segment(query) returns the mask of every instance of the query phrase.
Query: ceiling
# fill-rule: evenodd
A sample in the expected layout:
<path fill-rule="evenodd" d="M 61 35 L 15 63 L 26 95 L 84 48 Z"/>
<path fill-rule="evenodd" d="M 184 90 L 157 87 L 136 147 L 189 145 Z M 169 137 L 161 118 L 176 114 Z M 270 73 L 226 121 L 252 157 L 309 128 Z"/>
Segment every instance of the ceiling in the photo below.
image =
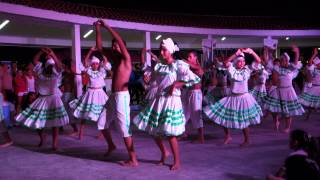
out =
<path fill-rule="evenodd" d="M 0 31 L 0 36 L 31 38 L 49 39 L 66 40 L 71 42 L 71 33 L 72 25 L 68 23 L 53 21 L 37 18 L 0 13 L 0 22 L 6 19 L 10 19 L 10 23 Z M 155 37 L 160 34 L 162 35 L 162 38 L 171 37 L 183 48 L 201 48 L 202 39 L 208 38 L 204 35 L 182 34 L 176 33 L 159 33 L 151 32 L 152 48 L 158 48 L 160 40 L 155 40 Z M 212 37 L 217 39 L 217 47 L 224 48 L 235 46 L 246 46 L 250 47 L 257 46 L 262 46 L 263 37 L 245 36 L 226 36 L 226 41 L 221 41 L 221 36 Z M 129 48 L 142 48 L 144 45 L 144 40 L 145 32 L 132 30 L 116 29 L 127 43 Z M 320 46 L 320 37 L 298 37 L 292 38 L 288 41 L 283 37 L 276 37 L 279 41 L 279 46 L 288 46 L 292 43 L 303 46 Z M 93 33 L 86 39 L 82 38 L 83 46 L 89 47 L 95 44 L 95 34 Z M 105 31 L 104 30 L 103 35 L 106 45 L 110 45 L 111 38 L 110 34 Z M 81 37 L 89 30 L 94 28 L 91 26 L 81 25 Z M 5 45 L 13 45 L 9 43 L 1 43 L 0 39 L 0 44 Z M 38 45 L 31 42 L 30 40 L 30 44 L 23 44 L 26 45 Z M 67 46 L 63 44 L 54 44 L 57 46 Z M 41 39 L 39 42 L 41 45 Z"/>

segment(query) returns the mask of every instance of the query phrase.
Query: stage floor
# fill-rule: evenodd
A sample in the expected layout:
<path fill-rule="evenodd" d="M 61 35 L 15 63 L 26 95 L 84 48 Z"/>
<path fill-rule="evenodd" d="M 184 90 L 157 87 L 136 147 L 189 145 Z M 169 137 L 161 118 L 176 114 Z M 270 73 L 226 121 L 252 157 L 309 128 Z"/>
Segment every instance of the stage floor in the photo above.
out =
<path fill-rule="evenodd" d="M 97 139 L 98 132 L 94 124 L 88 124 L 85 130 L 85 135 L 82 141 L 66 135 L 72 129 L 66 126 L 65 130 L 59 138 L 60 152 L 54 153 L 50 151 L 51 143 L 51 132 L 47 130 L 47 142 L 43 148 L 36 148 L 39 140 L 36 132 L 32 130 L 19 127 L 11 130 L 11 134 L 15 142 L 13 146 L 6 148 L 0 150 L 0 180 L 29 179 L 102 179 L 158 179 L 172 179 L 176 180 L 181 179 L 213 179 L 222 180 L 226 179 L 235 180 L 246 180 L 265 179 L 266 174 L 274 172 L 279 168 L 290 151 L 288 147 L 288 134 L 273 131 L 273 125 L 270 115 L 262 124 L 251 128 L 251 146 L 244 148 L 239 147 L 243 137 L 241 131 L 237 130 L 232 131 L 233 135 L 233 140 L 230 145 L 222 145 L 223 137 L 223 129 L 210 123 L 205 123 L 206 143 L 198 145 L 193 144 L 189 141 L 179 141 L 182 162 L 182 166 L 180 170 L 173 172 L 169 170 L 169 166 L 158 166 L 154 163 L 160 158 L 160 152 L 150 136 L 133 128 L 133 135 L 135 148 L 140 162 L 140 166 L 133 168 L 123 167 L 118 164 L 118 161 L 125 160 L 128 156 L 122 140 L 117 131 L 113 130 L 113 136 L 118 149 L 108 157 L 103 157 L 106 149 L 106 142 L 102 139 Z M 293 128 L 301 128 L 311 133 L 316 136 L 320 136 L 320 113 L 316 113 L 311 116 L 310 121 L 305 121 L 300 117 L 294 119 Z M 172 164 L 172 156 L 170 156 L 167 163 Z M 193 131 L 193 135 L 197 132 Z M 2 143 L 4 139 L 0 139 Z"/>

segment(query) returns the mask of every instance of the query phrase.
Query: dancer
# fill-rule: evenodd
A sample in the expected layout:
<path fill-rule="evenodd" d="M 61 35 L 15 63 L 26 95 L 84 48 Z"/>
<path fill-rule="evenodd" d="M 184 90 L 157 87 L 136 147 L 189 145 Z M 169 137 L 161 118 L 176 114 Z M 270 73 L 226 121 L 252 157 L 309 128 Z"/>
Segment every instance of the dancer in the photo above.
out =
<path fill-rule="evenodd" d="M 13 144 L 13 140 L 12 140 L 8 131 L 3 120 L 4 120 L 3 107 L 3 97 L 1 92 L 0 94 L 0 134 L 4 137 L 5 141 L 5 142 L 0 144 L 0 148 L 8 147 L 9 146 Z"/>
<path fill-rule="evenodd" d="M 266 84 L 266 80 L 267 80 L 269 75 L 267 71 L 262 64 L 259 65 L 262 66 L 257 69 L 259 70 L 254 71 L 252 77 L 254 77 L 254 82 L 255 84 L 253 88 L 250 92 L 256 100 L 261 107 L 263 107 L 263 104 L 267 95 Z"/>
<path fill-rule="evenodd" d="M 306 120 L 308 120 L 312 111 L 312 110 L 319 109 L 320 107 L 320 60 L 317 56 L 318 54 L 318 50 L 316 47 L 312 56 L 307 67 L 307 84 L 304 92 L 300 95 L 299 100 L 299 102 L 303 105 L 308 108 L 308 112 L 306 116 Z"/>
<path fill-rule="evenodd" d="M 222 57 L 217 57 L 219 58 L 215 58 L 214 63 L 213 75 L 212 80 L 214 82 L 216 82 L 215 86 L 210 92 L 209 90 L 205 96 L 204 95 L 204 100 L 206 104 L 207 105 L 211 103 L 212 104 L 225 97 L 226 97 L 231 94 L 230 89 L 228 85 L 228 77 L 227 68 L 224 66 L 223 61 L 224 61 Z"/>
<path fill-rule="evenodd" d="M 195 75 L 189 68 L 188 64 L 180 60 L 174 60 L 173 53 L 179 50 L 171 38 L 169 38 L 162 41 L 160 45 L 160 50 L 163 61 L 156 64 L 153 70 L 154 71 L 155 79 L 158 85 L 158 92 L 154 99 L 134 118 L 134 123 L 138 128 L 140 130 L 145 131 L 154 136 L 155 141 L 161 152 L 161 159 L 159 164 L 164 164 L 169 153 L 162 140 L 163 136 L 168 138 L 174 157 L 174 163 L 170 169 L 175 170 L 179 169 L 180 165 L 179 149 L 177 139 L 176 137 L 182 134 L 185 130 L 185 120 L 180 95 L 181 95 L 180 88 L 184 86 L 190 87 L 200 82 L 200 78 Z"/>
<path fill-rule="evenodd" d="M 107 142 L 108 146 L 108 150 L 106 155 L 109 155 L 116 147 L 113 142 L 110 130 L 110 126 L 113 121 L 115 121 L 121 131 L 129 156 L 129 160 L 120 163 L 122 164 L 120 165 L 133 167 L 138 166 L 138 163 L 135 152 L 132 138 L 132 134 L 130 128 L 130 96 L 128 90 L 128 83 L 130 75 L 132 69 L 131 58 L 129 53 L 126 47 L 124 42 L 118 33 L 111 28 L 108 24 L 101 20 L 100 20 L 95 23 L 97 36 L 97 46 L 99 50 L 102 50 L 101 26 L 110 32 L 113 38 L 112 43 L 112 51 L 111 58 L 114 63 L 113 69 L 112 86 L 112 93 L 106 105 L 104 113 L 106 114 L 106 118 L 100 118 L 98 124 L 98 128 L 103 134 Z"/>
<path fill-rule="evenodd" d="M 78 129 L 75 121 L 75 117 L 73 115 L 73 111 L 71 107 L 69 105 L 70 102 L 76 98 L 74 94 L 75 89 L 74 88 L 74 81 L 75 77 L 74 74 L 71 69 L 71 61 L 69 58 L 68 61 L 63 61 L 64 65 L 64 70 L 62 74 L 62 84 L 61 88 L 63 92 L 63 94 L 61 98 L 63 102 L 69 117 L 69 121 L 72 128 L 73 128 L 73 132 L 69 135 L 72 136 L 74 136 L 78 134 Z"/>
<path fill-rule="evenodd" d="M 89 77 L 89 81 L 87 89 L 85 93 L 78 99 L 72 100 L 69 104 L 72 109 L 74 109 L 74 114 L 73 112 L 74 117 L 81 120 L 79 132 L 79 140 L 82 140 L 83 136 L 84 125 L 86 120 L 97 122 L 101 114 L 108 99 L 108 95 L 104 92 L 103 88 L 105 84 L 104 78 L 106 77 L 106 71 L 111 69 L 111 66 L 107 59 L 96 47 L 92 47 L 87 54 L 85 58 L 85 71 Z M 101 58 L 102 63 L 99 62 Z"/>
<path fill-rule="evenodd" d="M 20 113 L 16 118 L 17 122 L 20 122 L 24 125 L 28 127 L 37 129 L 40 139 L 39 147 L 41 147 L 45 141 L 44 128 L 48 128 L 51 127 L 53 131 L 53 141 L 52 148 L 55 152 L 58 147 L 58 128 L 65 125 L 69 123 L 68 115 L 65 109 L 62 101 L 60 97 L 61 93 L 58 88 L 58 84 L 60 80 L 61 76 L 61 64 L 59 60 L 56 56 L 54 52 L 49 48 L 44 48 L 39 52 L 38 52 L 34 58 L 33 62 L 35 65 L 34 70 L 38 78 L 36 79 L 40 96 L 27 108 Z M 44 64 L 38 60 L 41 60 L 45 62 Z M 41 59 L 41 57 L 45 57 L 45 59 Z"/>
<path fill-rule="evenodd" d="M 270 91 L 266 99 L 264 104 L 264 108 L 272 113 L 273 119 L 275 124 L 275 128 L 278 132 L 280 126 L 279 115 L 283 115 L 286 122 L 286 128 L 282 131 L 286 133 L 290 132 L 292 121 L 292 116 L 301 115 L 305 112 L 302 106 L 298 101 L 298 98 L 294 89 L 292 86 L 292 81 L 297 75 L 299 71 L 298 71 L 302 66 L 301 62 L 299 62 L 299 49 L 296 47 L 294 45 L 292 49 L 295 54 L 295 58 L 293 63 L 290 63 L 290 58 L 288 54 L 284 53 L 280 58 L 280 66 L 274 66 L 272 74 L 273 82 L 276 87 Z"/>
<path fill-rule="evenodd" d="M 248 82 L 252 69 L 258 69 L 259 65 L 261 61 L 259 56 L 250 48 L 246 48 L 244 49 L 238 49 L 237 52 L 230 57 L 225 61 L 225 65 L 227 69 L 229 76 L 231 80 L 231 90 L 232 94 L 229 96 L 221 99 L 214 104 L 210 104 L 204 108 L 204 112 L 208 117 L 211 120 L 224 128 L 225 136 L 224 144 L 229 144 L 232 139 L 230 132 L 230 128 L 237 129 L 242 129 L 244 136 L 244 141 L 240 146 L 245 146 L 250 144 L 249 137 L 249 126 L 252 125 L 259 124 L 262 115 L 262 111 L 259 105 L 250 93 L 248 93 Z M 247 53 L 251 55 L 255 58 L 255 62 L 250 66 L 245 66 L 245 62 L 244 53 Z M 230 63 L 233 59 L 234 66 Z"/>
<path fill-rule="evenodd" d="M 181 99 L 182 101 L 184 112 L 185 117 L 187 123 L 190 119 L 191 120 L 193 128 L 197 129 L 198 131 L 198 137 L 197 142 L 203 144 L 204 142 L 204 131 L 202 115 L 202 97 L 203 97 L 201 89 L 201 82 L 198 83 L 191 86 L 192 87 L 184 88 L 182 91 Z M 188 57 L 185 62 L 190 65 L 190 70 L 199 77 L 201 78 L 203 76 L 204 72 L 198 61 L 198 56 L 196 51 L 191 51 L 188 53 Z"/>

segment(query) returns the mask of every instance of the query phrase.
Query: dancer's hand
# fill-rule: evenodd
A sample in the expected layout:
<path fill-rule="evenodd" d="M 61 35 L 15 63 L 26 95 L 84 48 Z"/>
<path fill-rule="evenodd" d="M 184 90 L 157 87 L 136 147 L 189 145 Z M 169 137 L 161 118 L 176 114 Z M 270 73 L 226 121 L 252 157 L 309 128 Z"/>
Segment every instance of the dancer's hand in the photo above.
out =
<path fill-rule="evenodd" d="M 242 49 L 238 49 L 235 54 L 237 55 L 235 56 L 239 56 L 242 52 Z"/>
<path fill-rule="evenodd" d="M 243 51 L 244 53 L 253 54 L 255 52 L 250 48 L 245 48 Z"/>
<path fill-rule="evenodd" d="M 178 87 L 176 87 L 176 82 L 172 84 L 169 88 L 169 93 L 168 91 L 169 95 L 173 95 L 174 90 Z"/>
<path fill-rule="evenodd" d="M 318 48 L 314 48 L 313 53 L 314 56 L 318 55 Z"/>
<path fill-rule="evenodd" d="M 292 46 L 292 51 L 296 53 L 299 53 L 299 48 L 295 45 Z"/>
<path fill-rule="evenodd" d="M 91 47 L 90 50 L 91 52 L 98 51 L 97 47 L 95 46 Z"/>
<path fill-rule="evenodd" d="M 145 83 L 149 83 L 149 82 L 151 78 L 151 76 L 149 75 L 143 75 L 143 79 Z"/>

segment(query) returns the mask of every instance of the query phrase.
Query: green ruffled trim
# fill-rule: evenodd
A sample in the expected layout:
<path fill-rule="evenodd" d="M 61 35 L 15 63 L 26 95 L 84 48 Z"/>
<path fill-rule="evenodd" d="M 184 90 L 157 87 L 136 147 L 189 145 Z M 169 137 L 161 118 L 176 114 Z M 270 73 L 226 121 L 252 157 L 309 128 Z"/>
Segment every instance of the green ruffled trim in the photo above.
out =
<path fill-rule="evenodd" d="M 267 96 L 267 92 L 263 92 L 255 90 L 251 90 L 250 93 L 255 97 L 261 98 L 265 98 Z"/>
<path fill-rule="evenodd" d="M 258 104 L 254 104 L 254 106 L 248 109 L 236 110 L 231 109 L 224 107 L 219 101 L 212 105 L 208 105 L 205 109 L 205 114 L 210 118 L 213 116 L 215 116 L 226 121 L 238 122 L 239 123 L 248 121 L 256 119 L 263 114 L 260 106 Z"/>
<path fill-rule="evenodd" d="M 271 97 L 272 96 L 267 96 L 265 102 L 264 102 L 266 106 L 270 106 L 272 107 L 281 109 L 281 107 L 286 108 L 284 107 L 288 108 L 289 113 L 291 111 L 299 110 L 303 108 L 302 107 L 301 105 L 298 101 L 298 99 L 296 100 L 288 101 L 282 100 L 282 107 L 280 101 L 281 100 Z"/>
<path fill-rule="evenodd" d="M 302 93 L 299 98 L 303 99 L 303 100 L 308 102 L 311 103 L 320 103 L 320 96 L 317 96 L 306 93 Z"/>
<path fill-rule="evenodd" d="M 94 114 L 99 116 L 101 113 L 104 107 L 104 105 L 90 104 L 85 104 L 77 100 L 76 101 L 78 102 L 72 102 L 72 104 L 76 104 L 71 106 L 76 106 L 76 110 L 80 112 L 78 113 L 85 113 L 90 112 Z"/>
<path fill-rule="evenodd" d="M 19 114 L 24 116 L 29 118 L 27 119 L 35 120 L 39 120 L 41 121 L 61 119 L 62 118 L 68 116 L 68 115 L 64 107 L 57 108 L 51 109 L 35 109 L 29 107 L 23 111 Z"/>
<path fill-rule="evenodd" d="M 170 126 L 180 126 L 184 124 L 184 120 L 185 120 L 184 116 L 183 111 L 182 109 L 177 111 L 175 110 L 170 110 L 168 109 L 159 113 L 155 111 L 150 107 L 148 107 L 143 111 L 138 114 L 139 119 L 148 124 L 148 126 L 154 127 L 158 127 L 164 124 L 166 124 Z"/>

